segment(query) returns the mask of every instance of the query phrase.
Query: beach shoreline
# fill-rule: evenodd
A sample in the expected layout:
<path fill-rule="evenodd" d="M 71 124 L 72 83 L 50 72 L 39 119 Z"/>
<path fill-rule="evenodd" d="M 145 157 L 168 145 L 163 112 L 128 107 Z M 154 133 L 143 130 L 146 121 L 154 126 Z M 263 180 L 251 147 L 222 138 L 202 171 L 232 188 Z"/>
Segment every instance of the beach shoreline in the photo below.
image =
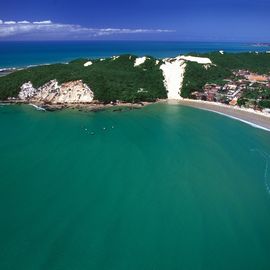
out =
<path fill-rule="evenodd" d="M 250 125 L 254 127 L 262 129 L 270 132 L 270 114 L 265 113 L 251 109 L 243 108 L 236 106 L 232 106 L 215 102 L 211 102 L 198 100 L 186 99 L 182 99 L 173 104 L 177 104 L 209 111 L 223 115 Z"/>

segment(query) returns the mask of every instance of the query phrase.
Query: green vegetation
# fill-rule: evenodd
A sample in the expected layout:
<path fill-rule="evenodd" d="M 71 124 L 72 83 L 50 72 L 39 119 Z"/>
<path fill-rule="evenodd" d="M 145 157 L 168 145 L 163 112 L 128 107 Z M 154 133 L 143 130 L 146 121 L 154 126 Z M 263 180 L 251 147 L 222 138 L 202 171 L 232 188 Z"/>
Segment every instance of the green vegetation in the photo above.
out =
<path fill-rule="evenodd" d="M 253 87 L 250 89 L 245 90 L 242 95 L 241 98 L 238 99 L 237 103 L 239 106 L 243 106 L 254 105 L 258 106 L 262 108 L 270 108 L 270 89 L 259 86 L 255 87 Z"/>
<path fill-rule="evenodd" d="M 270 99 L 266 100 L 263 100 L 259 101 L 259 106 L 263 108 L 270 108 Z"/>
<path fill-rule="evenodd" d="M 162 72 L 155 63 L 155 59 L 151 58 L 146 60 L 141 66 L 134 67 L 135 56 L 124 55 L 114 60 L 110 58 L 103 61 L 97 60 L 92 60 L 93 64 L 85 68 L 83 64 L 89 60 L 81 59 L 73 61 L 68 64 L 57 64 L 35 67 L 15 72 L 9 75 L 0 78 L 0 99 L 4 100 L 12 96 L 17 96 L 20 90 L 20 86 L 24 83 L 30 81 L 33 83 L 34 87 L 38 87 L 55 78 L 60 83 L 76 80 L 81 80 L 89 86 L 94 93 L 95 99 L 104 102 L 108 102 L 116 100 L 131 102 L 136 101 L 152 101 L 158 98 L 167 98 L 167 93 L 163 83 L 163 77 Z"/>
<path fill-rule="evenodd" d="M 167 93 L 163 83 L 163 75 L 160 69 L 160 64 L 156 65 L 154 58 L 150 57 L 140 66 L 134 67 L 134 62 L 137 56 L 128 55 L 124 55 L 114 60 L 110 58 L 103 61 L 97 60 L 92 60 L 93 65 L 84 68 L 84 63 L 88 61 L 87 59 L 81 59 L 73 61 L 68 64 L 57 64 L 35 67 L 15 72 L 6 76 L 0 78 L 0 101 L 11 97 L 16 97 L 20 90 L 21 85 L 26 82 L 31 81 L 36 88 L 55 78 L 60 83 L 76 80 L 81 80 L 89 86 L 94 93 L 95 99 L 106 103 L 111 101 L 118 100 L 130 102 L 149 101 L 167 97 Z M 206 66 L 192 62 L 187 62 L 181 96 L 190 98 L 193 91 L 202 91 L 203 86 L 207 83 L 216 83 L 221 85 L 225 83 L 224 79 L 233 77 L 232 70 L 245 69 L 262 74 L 270 73 L 270 54 L 262 53 L 258 54 L 254 53 L 226 54 L 222 54 L 218 53 L 196 54 L 191 55 L 202 57 L 209 57 L 214 65 Z M 250 97 L 244 97 L 238 102 L 242 102 Z M 262 102 L 260 106 L 265 106 L 266 102 Z"/>
<path fill-rule="evenodd" d="M 207 83 L 216 83 L 221 85 L 224 84 L 223 78 L 224 79 L 231 76 L 232 72 L 228 69 L 223 68 L 218 66 L 210 66 L 210 67 L 206 69 L 203 65 L 193 62 L 188 62 L 187 65 L 184 77 L 181 95 L 182 97 L 186 98 L 190 97 L 192 92 L 197 91 L 203 91 L 203 86 Z"/>
<path fill-rule="evenodd" d="M 197 56 L 210 58 L 212 62 L 216 65 L 225 69 L 235 70 L 238 69 L 244 69 L 261 74 L 268 73 L 270 70 L 270 54 L 266 53 L 260 53 L 258 54 L 254 52 L 255 53 L 226 53 L 222 54 L 218 52 L 212 52 L 214 53 L 209 53 L 197 55 Z M 197 54 L 192 54 L 195 55 Z"/>
<path fill-rule="evenodd" d="M 233 76 L 232 72 L 233 70 L 244 69 L 261 74 L 270 73 L 270 54 L 264 53 L 257 54 L 253 53 L 222 54 L 218 52 L 214 53 L 200 54 L 192 54 L 193 56 L 206 57 L 211 59 L 213 65 L 206 69 L 204 66 L 196 63 L 188 62 L 184 78 L 182 92 L 182 97 L 189 97 L 193 91 L 202 91 L 202 87 L 207 83 L 216 83 L 221 85 L 225 82 L 222 80 Z"/>

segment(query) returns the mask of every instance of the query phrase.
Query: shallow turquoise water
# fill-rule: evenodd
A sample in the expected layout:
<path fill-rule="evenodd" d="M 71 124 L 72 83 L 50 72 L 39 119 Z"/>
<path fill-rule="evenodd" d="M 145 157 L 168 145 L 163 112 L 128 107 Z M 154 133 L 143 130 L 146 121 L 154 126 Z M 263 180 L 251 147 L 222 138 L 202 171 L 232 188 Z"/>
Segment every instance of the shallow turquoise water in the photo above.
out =
<path fill-rule="evenodd" d="M 27 106 L 0 106 L 0 211 L 1 215 L 0 230 L 0 269 L 29 270 L 46 269 L 50 270 L 59 269 L 71 270 L 90 269 L 161 269 L 207 269 L 270 269 L 270 157 L 270 133 L 210 112 L 174 105 L 156 104 L 134 111 L 89 113 L 74 111 L 65 111 L 50 113 L 37 111 Z M 96 135 L 89 135 L 93 130 Z"/>

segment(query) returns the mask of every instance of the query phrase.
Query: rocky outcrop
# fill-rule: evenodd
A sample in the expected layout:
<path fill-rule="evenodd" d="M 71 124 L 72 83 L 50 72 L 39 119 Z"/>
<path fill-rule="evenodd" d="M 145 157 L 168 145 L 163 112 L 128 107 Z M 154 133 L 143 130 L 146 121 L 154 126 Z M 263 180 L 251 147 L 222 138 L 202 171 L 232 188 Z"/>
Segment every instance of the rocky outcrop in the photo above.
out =
<path fill-rule="evenodd" d="M 38 89 L 35 89 L 30 81 L 26 83 L 24 83 L 21 87 L 21 89 L 18 96 L 20 98 L 18 99 L 24 100 L 28 100 L 30 99 L 36 94 L 37 90 Z"/>
<path fill-rule="evenodd" d="M 69 103 L 67 104 L 78 103 L 88 103 L 93 101 L 94 95 L 90 88 L 80 80 L 67 82 L 60 85 L 58 84 L 57 80 L 52 80 L 38 88 L 34 88 L 31 82 L 27 82 L 21 86 L 21 90 L 18 97 L 23 100 L 30 102 L 34 102 L 56 104 L 64 104 Z"/>

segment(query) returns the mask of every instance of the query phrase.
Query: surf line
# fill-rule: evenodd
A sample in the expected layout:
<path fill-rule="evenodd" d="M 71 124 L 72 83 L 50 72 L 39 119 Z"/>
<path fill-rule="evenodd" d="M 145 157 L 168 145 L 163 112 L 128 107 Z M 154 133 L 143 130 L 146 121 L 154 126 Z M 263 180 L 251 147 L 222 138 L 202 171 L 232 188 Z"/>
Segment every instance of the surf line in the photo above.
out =
<path fill-rule="evenodd" d="M 30 103 L 29 105 L 33 107 L 38 110 L 42 111 L 46 111 L 47 110 L 43 108 L 43 107 L 35 105 L 35 104 Z"/>
<path fill-rule="evenodd" d="M 207 111 L 213 112 L 220 115 L 225 116 L 232 119 L 237 120 L 241 122 L 251 126 L 255 128 L 261 129 L 269 132 L 270 130 L 270 129 L 267 128 L 260 125 L 255 124 L 249 121 L 245 120 L 242 119 L 225 113 L 220 112 L 210 109 L 204 108 L 200 108 Z"/>
<path fill-rule="evenodd" d="M 265 162 L 264 178 L 264 182 L 266 189 L 269 195 L 270 193 L 270 179 L 268 179 L 268 171 L 269 165 L 270 155 L 265 152 L 258 149 L 251 149 L 250 151 L 259 153 L 260 156 L 264 158 Z"/>

